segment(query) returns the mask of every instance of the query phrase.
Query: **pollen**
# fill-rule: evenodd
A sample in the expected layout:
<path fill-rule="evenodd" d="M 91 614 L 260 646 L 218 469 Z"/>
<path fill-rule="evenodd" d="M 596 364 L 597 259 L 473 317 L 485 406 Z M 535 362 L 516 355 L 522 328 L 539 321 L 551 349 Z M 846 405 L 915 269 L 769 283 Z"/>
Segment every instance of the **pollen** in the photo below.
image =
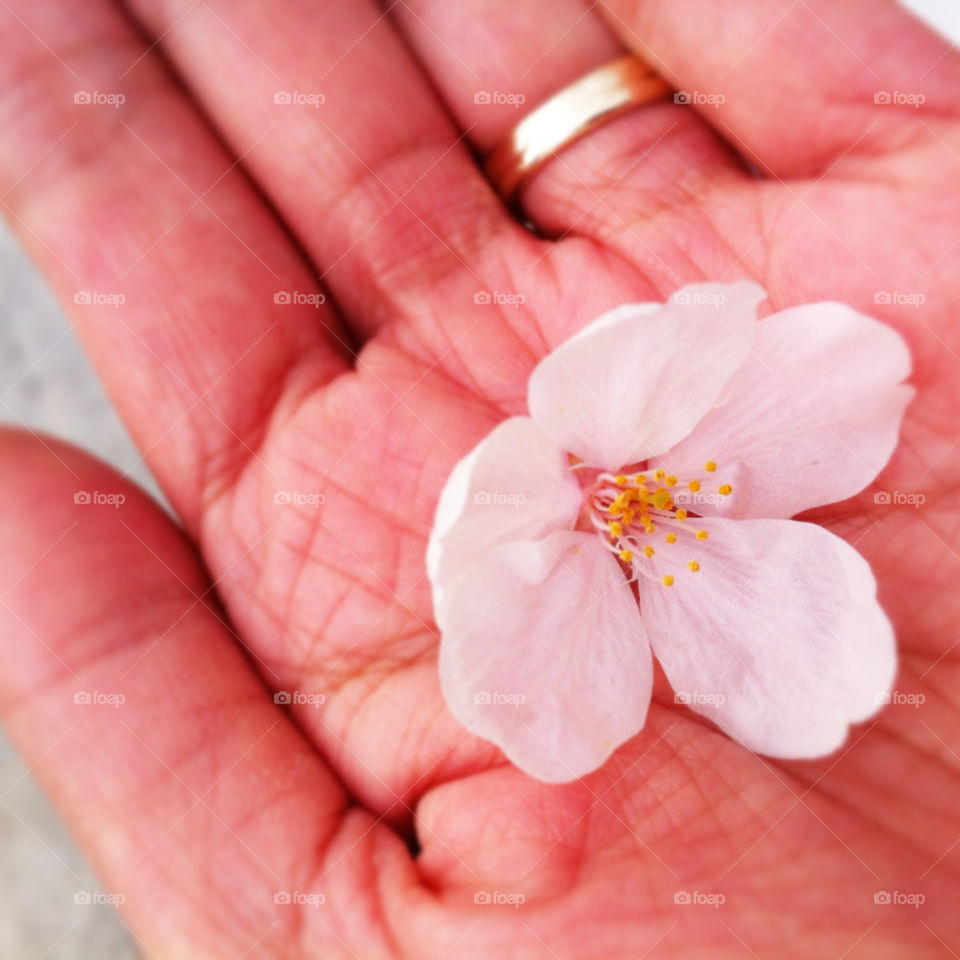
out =
<path fill-rule="evenodd" d="M 700 490 L 701 483 L 697 480 L 693 480 L 688 484 L 690 492 L 696 492 Z"/>
<path fill-rule="evenodd" d="M 695 535 L 698 540 L 707 540 L 709 535 L 707 530 L 703 529 L 697 530 Z"/>
<path fill-rule="evenodd" d="M 627 484 L 628 480 L 627 476 L 623 475 L 619 475 L 615 477 L 615 481 L 618 486 L 624 486 Z"/>
<path fill-rule="evenodd" d="M 623 529 L 622 524 L 616 521 L 609 522 L 609 529 L 610 533 L 613 537 L 620 538 L 623 534 Z"/>
<path fill-rule="evenodd" d="M 667 575 L 663 576 L 662 581 L 663 585 L 668 586 L 668 587 L 673 585 L 675 581 L 674 575 Z"/>
<path fill-rule="evenodd" d="M 660 481 L 664 480 L 666 474 L 663 469 L 657 469 L 654 475 L 657 480 Z"/>
<path fill-rule="evenodd" d="M 668 487 L 676 485 L 679 479 L 674 475 L 671 474 L 666 477 L 664 482 Z"/>
<path fill-rule="evenodd" d="M 635 482 L 639 485 L 645 484 L 647 479 L 645 473 L 640 473 L 635 476 Z"/>
<path fill-rule="evenodd" d="M 664 489 L 659 489 L 654 493 L 653 500 L 653 505 L 658 509 L 669 509 L 672 502 L 672 499 L 668 491 Z"/>
<path fill-rule="evenodd" d="M 633 558 L 633 552 L 627 549 L 625 549 L 620 551 L 619 556 L 620 560 L 627 563 L 631 562 Z"/>
<path fill-rule="evenodd" d="M 665 538 L 668 543 L 675 543 L 677 540 L 677 533 L 671 532 L 667 534 Z"/>
<path fill-rule="evenodd" d="M 655 552 L 653 547 L 647 544 L 643 549 L 643 553 L 645 557 L 649 558 L 653 556 Z"/>
<path fill-rule="evenodd" d="M 732 491 L 732 485 L 728 484 L 722 484 L 718 489 L 718 493 L 725 496 L 730 494 Z"/>
<path fill-rule="evenodd" d="M 704 468 L 706 472 L 713 472 L 717 469 L 717 465 L 713 460 L 707 461 Z"/>
<path fill-rule="evenodd" d="M 687 509 L 681 508 L 676 511 L 676 518 L 679 520 L 683 520 L 687 519 L 688 514 Z"/>
<path fill-rule="evenodd" d="M 688 562 L 688 569 L 693 572 L 696 572 L 700 570 L 700 565 L 696 560 L 692 560 Z"/>

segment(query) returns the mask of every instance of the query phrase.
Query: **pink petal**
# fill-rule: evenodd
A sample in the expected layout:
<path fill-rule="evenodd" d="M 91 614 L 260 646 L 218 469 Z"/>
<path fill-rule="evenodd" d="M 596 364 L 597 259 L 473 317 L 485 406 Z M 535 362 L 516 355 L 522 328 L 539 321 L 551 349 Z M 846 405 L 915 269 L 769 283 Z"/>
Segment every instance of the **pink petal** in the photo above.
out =
<path fill-rule="evenodd" d="M 497 744 L 514 764 L 545 782 L 567 782 L 599 768 L 613 750 L 643 727 L 651 694 L 652 670 L 650 650 L 635 599 L 618 564 L 594 534 L 561 531 L 541 541 L 512 542 L 493 549 L 448 588 L 440 656 L 440 670 L 444 693 L 453 714 L 472 732 Z"/>
<path fill-rule="evenodd" d="M 902 338 L 893 329 L 838 303 L 822 303 L 787 309 L 760 322 L 753 351 L 725 389 L 718 406 L 711 410 L 685 439 L 653 463 L 682 478 L 704 477 L 703 465 L 711 459 L 719 466 L 688 506 L 700 514 L 738 517 L 789 517 L 811 507 L 844 500 L 866 487 L 887 463 L 897 443 L 902 416 L 915 391 L 901 382 L 910 374 L 910 354 Z M 717 504 L 714 499 L 718 484 L 732 483 L 734 493 Z"/>
<path fill-rule="evenodd" d="M 685 437 L 716 400 L 725 384 L 747 357 L 755 331 L 756 305 L 766 296 L 760 287 L 747 281 L 733 284 L 699 284 L 682 289 L 665 304 L 629 304 L 604 315 L 544 358 L 533 371 L 528 386 L 529 413 L 558 445 L 597 467 L 614 470 L 659 454 Z"/>
<path fill-rule="evenodd" d="M 541 433 L 529 417 L 514 417 L 502 422 L 462 460 L 455 466 L 441 494 L 427 550 L 427 570 L 434 588 L 434 607 L 439 609 L 440 584 L 478 553 L 496 544 L 515 539 L 538 539 L 550 531 L 573 527 L 580 509 L 582 495 L 579 483 L 570 468 L 567 455 Z"/>
<path fill-rule="evenodd" d="M 678 563 L 673 587 L 640 579 L 640 604 L 653 648 L 678 697 L 752 751 L 782 758 L 812 758 L 827 754 L 842 745 L 849 724 L 871 717 L 890 690 L 897 666 L 893 628 L 876 599 L 876 583 L 867 562 L 851 546 L 818 525 L 786 520 L 716 520 L 696 521 L 710 536 L 705 542 L 683 533 L 677 543 L 658 551 L 656 572 L 670 572 L 662 564 L 671 558 Z M 700 562 L 699 572 L 689 572 L 685 566 L 690 559 Z"/>

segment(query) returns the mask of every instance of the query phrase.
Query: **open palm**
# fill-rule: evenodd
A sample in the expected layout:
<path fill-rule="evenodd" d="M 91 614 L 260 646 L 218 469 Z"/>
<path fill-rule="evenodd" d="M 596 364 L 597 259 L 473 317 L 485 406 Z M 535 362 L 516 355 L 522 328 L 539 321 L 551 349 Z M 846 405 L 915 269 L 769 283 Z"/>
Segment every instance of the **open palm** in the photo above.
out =
<path fill-rule="evenodd" d="M 18 0 L 0 9 L 4 45 L 0 185 L 9 219 L 75 313 L 79 332 L 179 517 L 184 530 L 103 465 L 48 439 L 4 433 L 0 706 L 13 737 L 65 812 L 149 955 L 356 957 L 943 957 L 958 947 L 960 728 L 958 498 L 960 377 L 960 58 L 891 3 L 743 0 L 706 11 L 696 0 L 457 0 L 398 0 L 386 14 L 369 3 L 130 2 L 139 30 L 108 5 Z M 440 695 L 424 548 L 438 494 L 453 464 L 503 417 L 524 411 L 526 377 L 539 358 L 609 306 L 661 298 L 687 282 L 746 278 L 763 283 L 773 308 L 837 298 L 896 326 L 912 346 L 917 390 L 897 454 L 876 488 L 924 495 L 924 504 L 874 504 L 873 491 L 814 515 L 871 560 L 902 648 L 897 703 L 855 730 L 842 751 L 817 763 L 777 763 L 752 755 L 679 706 L 660 676 L 646 728 L 591 777 L 559 788 L 532 781 L 454 722 Z M 523 194 L 537 236 L 509 216 L 476 169 L 467 144 L 487 150 L 531 104 L 627 48 L 638 50 L 700 106 L 659 102 L 613 122 L 555 159 Z M 152 44 L 157 37 L 191 94 L 172 79 Z"/>

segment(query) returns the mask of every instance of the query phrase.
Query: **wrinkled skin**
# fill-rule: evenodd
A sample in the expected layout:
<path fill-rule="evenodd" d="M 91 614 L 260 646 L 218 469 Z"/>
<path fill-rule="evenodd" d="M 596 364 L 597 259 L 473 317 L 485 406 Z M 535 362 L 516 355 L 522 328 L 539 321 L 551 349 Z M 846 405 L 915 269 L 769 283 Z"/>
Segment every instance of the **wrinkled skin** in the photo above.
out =
<path fill-rule="evenodd" d="M 890 2 L 746 0 L 708 6 L 693 0 L 610 0 L 591 10 L 580 0 L 405 0 L 383 19 L 367 1 L 280 4 L 133 0 L 125 13 L 98 1 L 14 0 L 0 8 L 0 192 L 7 217 L 73 314 L 78 332 L 183 526 L 101 464 L 57 442 L 10 430 L 1 435 L 0 708 L 13 740 L 61 808 L 150 957 L 680 957 L 935 958 L 958 950 L 960 731 L 958 500 L 960 368 L 960 57 Z M 871 560 L 902 648 L 897 690 L 926 702 L 893 704 L 853 731 L 844 749 L 817 762 L 782 763 L 751 755 L 677 705 L 660 676 L 646 729 L 585 781 L 550 788 L 529 779 L 455 724 L 441 700 L 423 551 L 437 497 L 450 467 L 501 418 L 523 410 L 526 375 L 544 353 L 612 304 L 664 297 L 685 282 L 746 277 L 764 284 L 773 308 L 838 298 L 897 327 L 913 349 L 917 390 L 896 455 L 873 489 L 814 515 Z M 656 103 L 611 123 L 557 158 L 526 189 L 523 204 L 543 235 L 526 232 L 489 191 L 460 136 L 486 150 L 523 114 L 513 106 L 474 104 L 476 90 L 523 92 L 529 105 L 632 45 L 683 90 L 725 94 L 722 106 Z M 924 493 L 924 506 L 874 504 L 874 489 Z M 125 493 L 122 507 L 73 504 L 77 490 Z M 123 106 L 73 104 L 75 91 L 125 92 Z M 123 292 L 123 306 L 73 304 L 75 292 Z M 73 703 L 78 690 L 124 694 L 123 706 Z M 923 906 L 875 904 L 877 890 L 925 895 Z M 324 694 L 324 704 L 275 705 L 272 691 Z M 923 105 L 874 103 L 876 91 L 923 92 Z M 524 895 L 522 906 L 473 904 L 479 890 Z M 325 103 L 274 104 L 275 91 L 324 92 Z M 674 904 L 677 891 L 725 895 L 722 906 Z M 328 295 L 325 305 L 273 302 L 277 290 Z M 523 303 L 475 304 L 478 290 L 523 295 Z M 278 891 L 325 895 L 325 903 L 275 904 Z M 874 303 L 881 292 L 924 295 L 925 303 Z"/>

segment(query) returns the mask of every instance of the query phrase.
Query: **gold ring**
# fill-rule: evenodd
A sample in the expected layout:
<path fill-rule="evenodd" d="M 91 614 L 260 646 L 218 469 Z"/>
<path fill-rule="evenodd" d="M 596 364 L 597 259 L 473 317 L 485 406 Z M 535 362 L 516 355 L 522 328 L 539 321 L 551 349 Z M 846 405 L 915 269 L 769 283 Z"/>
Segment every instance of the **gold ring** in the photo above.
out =
<path fill-rule="evenodd" d="M 506 202 L 511 204 L 523 183 L 547 161 L 590 131 L 627 111 L 660 98 L 670 91 L 671 87 L 638 56 L 629 55 L 610 62 L 585 75 L 550 98 L 532 111 L 488 155 L 485 162 L 486 175 Z"/>

